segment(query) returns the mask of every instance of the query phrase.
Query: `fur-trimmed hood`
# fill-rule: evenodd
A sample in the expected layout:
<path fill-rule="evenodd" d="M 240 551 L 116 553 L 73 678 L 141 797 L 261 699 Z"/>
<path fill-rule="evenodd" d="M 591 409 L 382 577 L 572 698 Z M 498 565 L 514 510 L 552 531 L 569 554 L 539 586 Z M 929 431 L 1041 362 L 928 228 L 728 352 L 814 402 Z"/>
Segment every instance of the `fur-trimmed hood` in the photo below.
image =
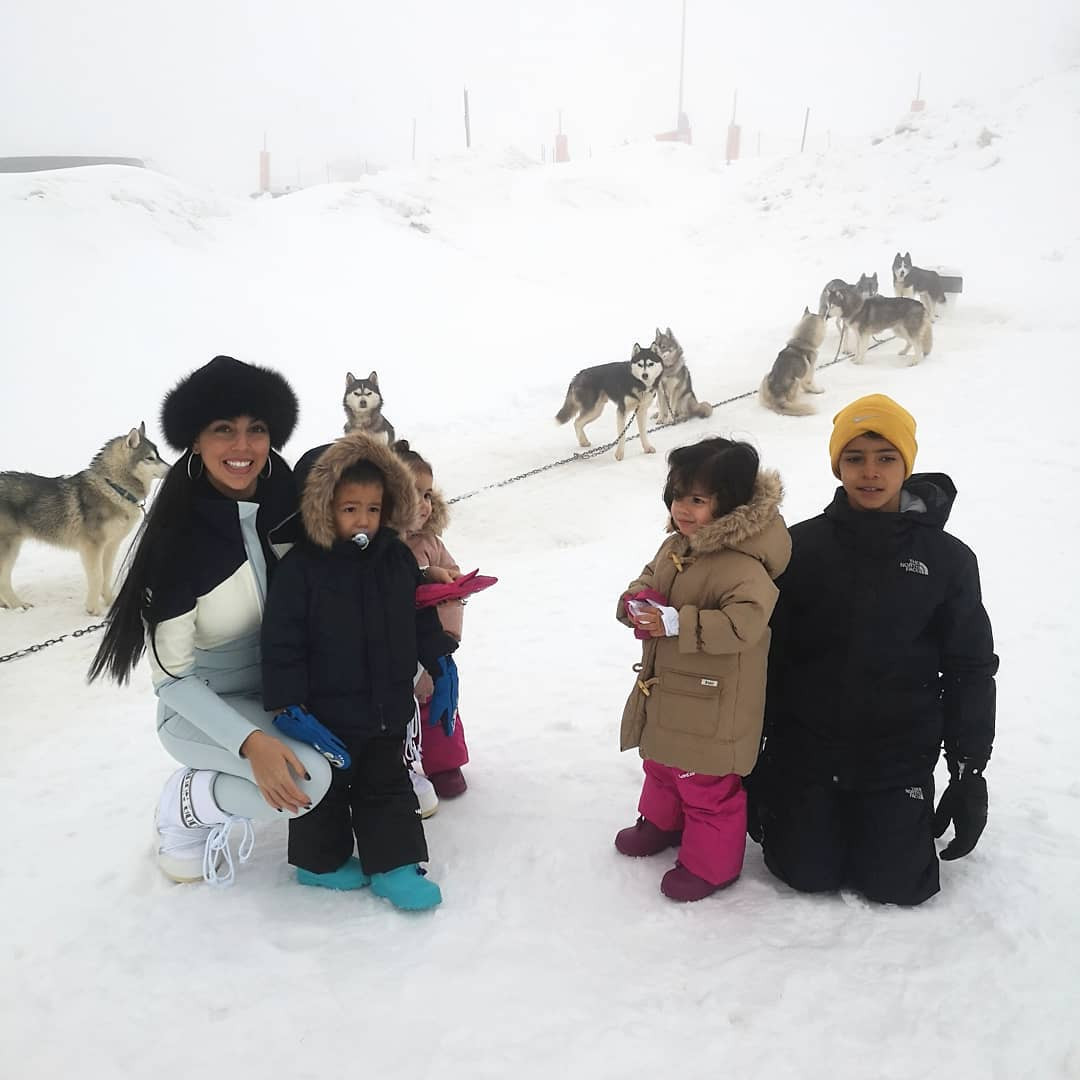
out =
<path fill-rule="evenodd" d="M 779 531 L 768 528 L 775 522 L 780 521 L 779 507 L 783 497 L 783 486 L 779 473 L 774 470 L 759 470 L 750 501 L 737 507 L 729 513 L 703 526 L 687 541 L 688 549 L 695 554 L 711 554 L 726 549 L 737 550 L 759 559 L 772 574 L 777 565 L 781 573 L 791 553 L 785 526 Z M 677 532 L 673 519 L 669 516 L 667 532 Z"/>
<path fill-rule="evenodd" d="M 424 527 L 424 531 L 428 531 L 440 538 L 449 524 L 450 516 L 449 505 L 445 498 L 439 490 L 433 489 L 431 494 L 432 512 Z"/>
<path fill-rule="evenodd" d="M 419 503 L 411 471 L 385 443 L 360 432 L 354 432 L 336 440 L 325 448 L 311 467 L 304 480 L 300 501 L 301 516 L 307 536 L 317 546 L 329 550 L 337 540 L 332 507 L 334 491 L 347 467 L 362 461 L 368 461 L 382 472 L 384 479 L 384 492 L 393 505 L 389 513 L 384 512 L 381 528 L 390 528 L 405 536 L 417 516 Z"/>

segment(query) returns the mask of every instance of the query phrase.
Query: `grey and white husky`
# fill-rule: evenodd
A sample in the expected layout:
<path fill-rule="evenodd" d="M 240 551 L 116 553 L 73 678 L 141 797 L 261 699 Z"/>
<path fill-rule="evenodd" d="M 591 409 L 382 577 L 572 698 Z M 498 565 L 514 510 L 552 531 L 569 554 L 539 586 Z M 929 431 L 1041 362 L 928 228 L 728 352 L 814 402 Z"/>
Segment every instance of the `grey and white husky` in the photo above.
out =
<path fill-rule="evenodd" d="M 663 372 L 658 383 L 657 394 L 660 409 L 656 415 L 662 424 L 693 417 L 703 418 L 712 415 L 713 407 L 710 403 L 699 401 L 694 393 L 690 371 L 686 364 L 683 349 L 668 326 L 664 331 L 656 327 L 652 349 L 660 358 L 663 365 Z"/>
<path fill-rule="evenodd" d="M 809 415 L 816 411 L 806 401 L 796 402 L 795 398 L 800 389 L 809 393 L 822 393 L 824 389 L 817 386 L 814 381 L 817 353 L 825 337 L 826 319 L 821 315 L 812 313 L 804 307 L 804 313 L 786 346 L 780 351 L 770 371 L 760 384 L 759 399 L 765 407 L 784 415 Z"/>
<path fill-rule="evenodd" d="M 895 297 L 916 297 L 926 308 L 932 320 L 936 317 L 936 305 L 947 301 L 941 277 L 937 272 L 914 266 L 909 252 L 902 255 L 897 251 L 892 266 Z"/>
<path fill-rule="evenodd" d="M 382 412 L 383 399 L 378 382 L 377 372 L 373 370 L 367 378 L 357 378 L 350 371 L 346 375 L 346 384 L 343 401 L 346 418 L 344 429 L 345 434 L 357 431 L 361 431 L 376 438 L 384 438 L 389 446 L 395 441 L 395 432 L 392 425 Z"/>
<path fill-rule="evenodd" d="M 23 608 L 31 606 L 14 593 L 11 575 L 22 543 L 27 537 L 79 552 L 87 579 L 86 611 L 97 616 L 113 601 L 113 567 L 119 544 L 139 520 L 142 504 L 150 492 L 152 482 L 165 476 L 170 466 L 160 458 L 155 444 L 145 437 L 145 423 L 107 442 L 84 470 L 70 476 L 48 477 L 23 472 L 0 472 L 0 607 Z"/>
<path fill-rule="evenodd" d="M 931 318 L 923 304 L 914 299 L 877 296 L 865 298 L 841 289 L 835 289 L 830 296 L 829 313 L 843 319 L 847 327 L 856 337 L 855 353 L 851 360 L 858 364 L 863 363 L 870 337 L 887 329 L 907 343 L 899 355 L 907 355 L 910 349 L 915 349 L 909 364 L 915 365 L 931 352 L 933 343 Z"/>
<path fill-rule="evenodd" d="M 861 274 L 856 284 L 852 285 L 840 279 L 833 279 L 827 283 L 822 291 L 819 303 L 818 314 L 825 318 L 829 317 L 829 294 L 836 290 L 843 290 L 867 299 L 878 294 L 878 277 L 876 272 L 872 275 Z M 850 354 L 854 351 L 847 340 L 847 329 L 845 321 L 842 317 L 838 317 L 837 322 L 840 335 L 840 350 L 846 354 Z"/>
<path fill-rule="evenodd" d="M 570 382 L 564 403 L 555 418 L 559 424 L 564 424 L 576 415 L 574 425 L 580 447 L 591 446 L 584 432 L 585 426 L 599 417 L 608 401 L 616 405 L 616 428 L 618 437 L 615 458 L 622 461 L 624 454 L 626 419 L 631 409 L 635 412 L 643 449 L 647 453 L 654 453 L 655 449 L 647 439 L 646 424 L 647 412 L 663 369 L 662 361 L 655 351 L 634 343 L 631 360 L 597 365 L 578 372 Z"/>
<path fill-rule="evenodd" d="M 818 314 L 824 318 L 828 317 L 829 295 L 832 290 L 839 288 L 853 289 L 865 298 L 878 294 L 879 287 L 877 272 L 872 275 L 861 274 L 856 284 L 852 285 L 842 279 L 832 279 L 824 287 L 821 293 L 819 304 Z"/>

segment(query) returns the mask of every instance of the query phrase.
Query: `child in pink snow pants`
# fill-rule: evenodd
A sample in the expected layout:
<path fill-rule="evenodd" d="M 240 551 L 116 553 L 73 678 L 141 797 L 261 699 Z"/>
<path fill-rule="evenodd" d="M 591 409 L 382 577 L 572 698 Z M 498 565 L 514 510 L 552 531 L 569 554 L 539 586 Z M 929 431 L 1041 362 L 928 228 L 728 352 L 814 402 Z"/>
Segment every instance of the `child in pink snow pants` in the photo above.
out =
<path fill-rule="evenodd" d="M 770 617 L 778 595 L 774 580 L 783 572 L 790 556 L 790 539 L 779 509 L 783 489 L 778 473 L 760 469 L 757 452 L 749 444 L 713 437 L 671 452 L 663 499 L 669 511 L 668 536 L 653 559 L 621 595 L 616 616 L 643 641 L 642 658 L 622 718 L 621 749 L 638 746 L 646 772 L 635 824 L 617 833 L 616 850 L 627 856 L 650 856 L 678 846 L 677 863 L 662 878 L 661 891 L 675 901 L 698 901 L 734 881 L 741 873 L 746 841 L 746 797 L 741 780 L 755 766 L 762 730 Z"/>
<path fill-rule="evenodd" d="M 404 440 L 398 440 L 392 448 L 411 470 L 420 502 L 420 514 L 413 528 L 403 538 L 412 551 L 421 567 L 427 569 L 427 579 L 432 582 L 450 583 L 461 575 L 460 568 L 440 538 L 449 521 L 448 507 L 440 493 L 433 489 L 433 471 L 431 465 Z M 420 704 L 421 736 L 421 764 L 439 799 L 451 799 L 464 793 L 468 787 L 461 768 L 470 760 L 460 715 L 455 713 L 449 731 L 442 724 L 430 724 L 430 679 L 422 676 L 416 688 Z M 461 640 L 463 624 L 463 601 L 452 600 L 439 604 L 437 612 L 444 630 L 457 640 Z"/>

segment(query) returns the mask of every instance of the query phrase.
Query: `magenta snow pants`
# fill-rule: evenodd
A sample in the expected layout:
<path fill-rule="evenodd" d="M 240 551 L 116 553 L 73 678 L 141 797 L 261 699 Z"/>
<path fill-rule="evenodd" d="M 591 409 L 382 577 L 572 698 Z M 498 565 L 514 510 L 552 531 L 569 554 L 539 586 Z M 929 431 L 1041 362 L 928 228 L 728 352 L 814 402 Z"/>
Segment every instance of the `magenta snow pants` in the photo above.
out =
<path fill-rule="evenodd" d="M 469 756 L 460 715 L 458 714 L 453 734 L 448 736 L 440 724 L 429 724 L 430 704 L 426 703 L 420 706 L 421 728 L 421 763 L 424 773 L 429 776 L 461 767 L 469 761 Z"/>
<path fill-rule="evenodd" d="M 685 771 L 646 759 L 643 763 L 645 779 L 638 807 L 639 813 L 663 831 L 683 830 L 677 861 L 688 870 L 711 884 L 720 885 L 733 881 L 741 872 L 745 850 L 747 817 L 746 798 L 739 775 L 714 776 Z"/>

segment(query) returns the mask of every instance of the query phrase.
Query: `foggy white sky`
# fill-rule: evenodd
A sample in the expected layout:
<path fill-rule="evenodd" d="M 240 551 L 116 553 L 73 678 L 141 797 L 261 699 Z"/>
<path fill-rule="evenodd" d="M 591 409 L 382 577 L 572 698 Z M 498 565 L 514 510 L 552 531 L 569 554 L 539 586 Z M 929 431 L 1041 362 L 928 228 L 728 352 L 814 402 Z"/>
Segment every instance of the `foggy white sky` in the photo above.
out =
<path fill-rule="evenodd" d="M 560 105 L 573 157 L 675 126 L 681 0 L 220 0 L 0 0 L 0 156 L 42 153 L 97 153 L 148 157 L 167 173 L 241 193 L 255 189 L 262 132 L 268 130 L 276 183 L 296 182 L 298 163 L 305 183 L 325 179 L 327 162 L 355 156 L 391 166 L 409 161 L 412 116 L 418 120 L 418 158 L 462 148 L 461 88 L 470 89 L 474 145 L 515 144 L 532 155 L 551 145 Z M 688 0 L 685 104 L 698 144 L 721 143 L 737 86 L 745 152 L 751 152 L 760 129 L 765 151 L 796 146 L 806 105 L 812 107 L 811 133 L 858 134 L 890 124 L 907 108 L 921 69 L 924 97 L 935 108 L 1080 62 L 1080 18 L 1066 0 L 937 2 Z"/>

